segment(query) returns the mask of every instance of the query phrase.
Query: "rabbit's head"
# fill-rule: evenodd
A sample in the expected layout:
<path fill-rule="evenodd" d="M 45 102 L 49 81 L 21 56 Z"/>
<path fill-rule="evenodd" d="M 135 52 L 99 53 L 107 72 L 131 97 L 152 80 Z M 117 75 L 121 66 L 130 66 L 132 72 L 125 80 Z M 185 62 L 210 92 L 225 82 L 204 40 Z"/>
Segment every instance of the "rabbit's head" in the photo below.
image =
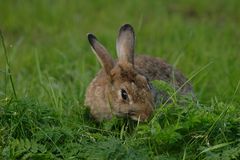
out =
<path fill-rule="evenodd" d="M 108 97 L 108 103 L 110 104 L 111 108 L 113 114 L 122 117 L 129 117 L 134 120 L 146 121 L 151 114 L 153 110 L 154 103 L 154 99 L 151 87 L 146 77 L 138 73 L 134 66 L 134 53 L 135 37 L 133 28 L 128 24 L 124 24 L 120 29 L 116 45 L 118 58 L 115 62 L 103 45 L 99 43 L 99 42 L 93 34 L 88 34 L 88 39 L 94 52 L 102 66 L 106 74 L 106 78 L 109 82 L 106 87 L 106 93 L 102 93 Z"/>

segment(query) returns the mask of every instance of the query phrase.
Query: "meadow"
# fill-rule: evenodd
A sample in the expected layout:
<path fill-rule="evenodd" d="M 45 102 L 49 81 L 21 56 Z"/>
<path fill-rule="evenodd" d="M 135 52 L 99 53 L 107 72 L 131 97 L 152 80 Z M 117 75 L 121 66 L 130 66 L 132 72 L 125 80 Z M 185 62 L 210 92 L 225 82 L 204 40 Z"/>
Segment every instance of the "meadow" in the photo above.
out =
<path fill-rule="evenodd" d="M 98 0 L 94 1 L 61 0 L 55 1 L 42 0 L 38 1 L 24 0 L 0 0 L 0 27 L 2 34 L 0 48 L 0 159 L 143 159 L 217 159 L 240 159 L 240 29 L 240 0 L 203 0 L 199 1 L 189 0 L 170 1 L 166 0 L 133 1 L 102 1 Z M 87 86 L 101 67 L 91 50 L 85 34 L 93 32 L 108 49 L 114 58 L 116 57 L 115 42 L 119 27 L 125 23 L 130 23 L 135 29 L 137 41 L 136 46 L 136 53 L 160 57 L 180 70 L 189 78 L 192 83 L 198 102 L 187 101 L 185 105 L 180 107 L 178 103 L 172 103 L 165 106 L 160 106 L 149 121 L 145 123 L 138 123 L 128 120 L 118 118 L 98 124 L 89 116 L 89 112 L 84 105 L 84 95 Z"/>

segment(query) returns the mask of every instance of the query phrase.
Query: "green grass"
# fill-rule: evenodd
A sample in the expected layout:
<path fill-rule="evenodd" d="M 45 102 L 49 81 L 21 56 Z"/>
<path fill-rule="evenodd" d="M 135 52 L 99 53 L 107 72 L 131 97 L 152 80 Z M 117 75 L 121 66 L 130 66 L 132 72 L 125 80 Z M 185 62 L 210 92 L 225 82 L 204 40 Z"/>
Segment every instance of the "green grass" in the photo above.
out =
<path fill-rule="evenodd" d="M 98 1 L 91 2 L 58 0 L 60 1 L 27 1 L 8 1 L 0 0 L 0 28 L 3 33 L 10 65 L 7 64 L 2 43 L 0 49 L 0 159 L 240 159 L 240 93 L 239 89 L 240 81 L 239 70 L 240 60 L 240 1 L 234 0 L 195 1 L 191 0 L 169 1 L 165 0 L 159 1 Z M 83 105 L 86 87 L 99 69 L 100 66 L 91 50 L 86 37 L 87 32 L 93 32 L 98 38 L 111 52 L 113 57 L 116 57 L 115 46 L 115 41 L 119 27 L 126 22 L 134 26 L 137 37 L 136 52 L 140 54 L 145 53 L 163 58 L 178 68 L 188 77 L 193 77 L 191 81 L 199 101 L 197 104 L 188 100 L 184 106 L 174 103 L 159 108 L 148 123 L 137 124 L 129 120 L 116 119 L 100 124 L 95 123 L 89 116 L 87 109 Z M 10 76 L 7 68 L 10 68 L 13 83 L 11 83 Z M 17 98 L 15 98 L 14 91 L 16 92 Z"/>

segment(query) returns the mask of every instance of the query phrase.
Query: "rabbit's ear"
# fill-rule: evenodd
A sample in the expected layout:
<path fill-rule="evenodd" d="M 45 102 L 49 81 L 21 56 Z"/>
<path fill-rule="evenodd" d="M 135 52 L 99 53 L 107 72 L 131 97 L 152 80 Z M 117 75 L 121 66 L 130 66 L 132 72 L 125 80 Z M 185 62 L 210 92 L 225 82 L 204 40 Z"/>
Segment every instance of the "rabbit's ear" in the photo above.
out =
<path fill-rule="evenodd" d="M 92 34 L 90 32 L 87 36 L 90 44 L 91 44 L 91 47 L 93 51 L 97 57 L 102 66 L 105 70 L 107 74 L 110 74 L 110 72 L 112 69 L 114 65 L 114 62 L 112 58 L 106 48 L 99 42 L 98 42 L 97 38 Z"/>
<path fill-rule="evenodd" d="M 116 45 L 117 51 L 118 56 L 120 64 L 122 62 L 128 62 L 132 64 L 134 63 L 134 53 L 135 41 L 135 37 L 134 30 L 132 26 L 128 24 L 125 24 L 120 28 L 118 37 Z"/>

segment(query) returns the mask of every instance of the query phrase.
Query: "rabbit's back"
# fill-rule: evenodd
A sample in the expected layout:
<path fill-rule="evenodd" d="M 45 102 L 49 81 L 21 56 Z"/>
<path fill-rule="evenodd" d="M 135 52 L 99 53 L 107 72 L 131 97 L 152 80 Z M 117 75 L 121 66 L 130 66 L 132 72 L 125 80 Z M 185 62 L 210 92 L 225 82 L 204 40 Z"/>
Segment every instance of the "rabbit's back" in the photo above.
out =
<path fill-rule="evenodd" d="M 164 61 L 159 58 L 152 57 L 148 56 L 139 56 L 135 58 L 134 64 L 138 72 L 146 77 L 151 81 L 156 80 L 161 80 L 166 82 L 170 84 L 175 87 L 177 89 L 181 87 L 180 92 L 184 94 L 193 93 L 193 91 L 192 87 L 188 81 L 187 83 L 187 78 L 185 78 L 181 72 L 175 69 Z"/>

